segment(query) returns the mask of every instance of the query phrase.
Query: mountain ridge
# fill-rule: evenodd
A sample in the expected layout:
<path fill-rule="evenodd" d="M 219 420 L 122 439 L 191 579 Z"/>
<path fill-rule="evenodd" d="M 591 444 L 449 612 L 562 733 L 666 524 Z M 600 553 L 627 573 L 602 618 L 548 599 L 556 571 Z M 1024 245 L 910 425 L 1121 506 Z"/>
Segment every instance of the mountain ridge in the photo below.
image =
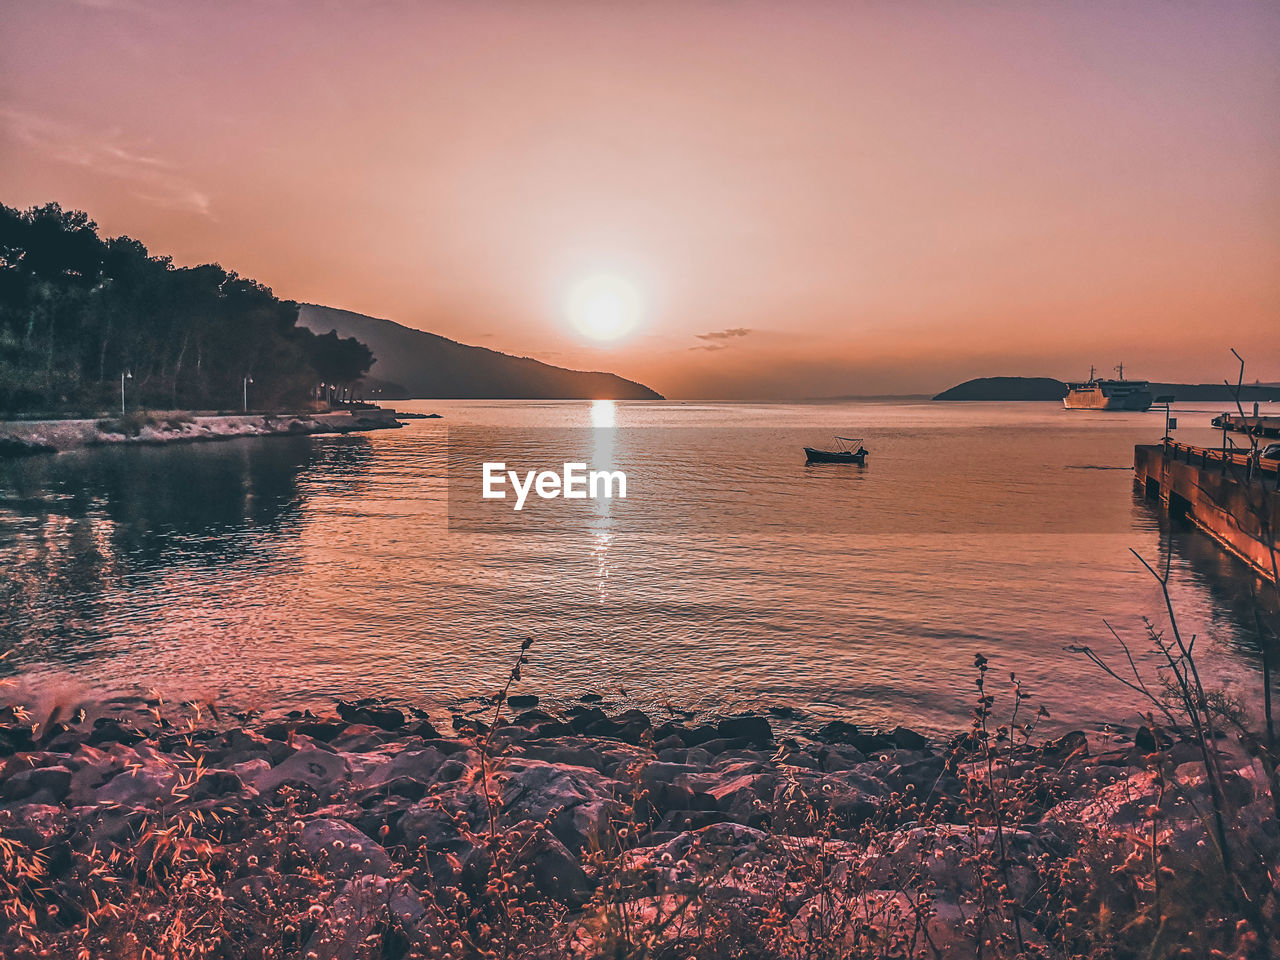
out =
<path fill-rule="evenodd" d="M 368 380 L 381 386 L 383 399 L 664 399 L 661 394 L 644 385 L 609 372 L 573 370 L 487 348 L 465 344 L 427 331 L 416 330 L 390 320 L 317 304 L 299 303 L 298 324 L 322 335 L 334 329 L 340 337 L 354 337 L 369 347 L 376 356 Z"/>

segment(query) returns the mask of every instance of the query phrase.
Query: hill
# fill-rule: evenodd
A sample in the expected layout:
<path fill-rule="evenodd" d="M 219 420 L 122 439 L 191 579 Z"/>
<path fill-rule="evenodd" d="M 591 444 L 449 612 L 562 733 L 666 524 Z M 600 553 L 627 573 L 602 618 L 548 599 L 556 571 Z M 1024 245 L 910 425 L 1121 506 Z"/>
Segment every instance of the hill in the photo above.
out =
<path fill-rule="evenodd" d="M 320 305 L 300 304 L 298 324 L 322 335 L 335 330 L 340 337 L 354 337 L 371 349 L 375 357 L 369 378 L 381 384 L 386 399 L 424 398 L 449 399 L 664 399 L 661 395 L 643 385 L 606 372 L 577 371 L 458 342 L 432 333 L 415 330 L 387 320 Z"/>
<path fill-rule="evenodd" d="M 298 304 L 275 297 L 267 287 L 214 263 L 178 268 L 170 256 L 151 254 L 143 244 L 126 236 L 105 237 L 87 214 L 51 203 L 23 210 L 0 204 L 0 413 L 96 416 L 104 411 L 143 407 L 158 409 L 300 408 L 310 402 L 316 382 L 350 383 L 362 378 L 374 359 L 362 343 L 297 327 Z"/>
<path fill-rule="evenodd" d="M 933 399 L 939 401 L 1047 401 L 1060 400 L 1067 394 L 1067 384 L 1051 378 L 1011 377 L 984 377 L 970 380 L 937 394 Z"/>
<path fill-rule="evenodd" d="M 1052 378 L 1012 377 L 987 377 L 970 380 L 937 394 L 933 399 L 939 401 L 1054 401 L 1062 399 L 1067 394 L 1067 384 Z M 1197 384 L 1150 382 L 1150 389 L 1154 396 L 1172 395 L 1179 401 L 1187 402 L 1194 401 L 1233 402 L 1234 392 L 1225 384 Z M 1244 385 L 1241 391 L 1241 402 L 1263 402 L 1280 400 L 1280 385 L 1272 384 Z"/>

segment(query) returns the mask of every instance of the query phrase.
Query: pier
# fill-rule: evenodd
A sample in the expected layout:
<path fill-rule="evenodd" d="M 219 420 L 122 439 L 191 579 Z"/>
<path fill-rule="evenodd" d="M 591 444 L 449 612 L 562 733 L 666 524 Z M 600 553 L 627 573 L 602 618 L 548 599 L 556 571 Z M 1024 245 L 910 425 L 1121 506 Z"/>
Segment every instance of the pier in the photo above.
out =
<path fill-rule="evenodd" d="M 1224 413 L 1213 419 L 1213 425 L 1221 429 L 1233 432 L 1249 434 L 1266 437 L 1275 437 L 1280 436 L 1280 416 L 1254 416 Z"/>
<path fill-rule="evenodd" d="M 1280 522 L 1280 495 L 1277 491 L 1277 460 L 1255 460 L 1248 452 L 1200 447 L 1167 440 L 1160 444 L 1135 445 L 1135 484 L 1148 499 L 1159 500 L 1173 517 L 1185 517 L 1266 579 L 1275 581 L 1277 564 L 1276 549 L 1277 526 Z"/>

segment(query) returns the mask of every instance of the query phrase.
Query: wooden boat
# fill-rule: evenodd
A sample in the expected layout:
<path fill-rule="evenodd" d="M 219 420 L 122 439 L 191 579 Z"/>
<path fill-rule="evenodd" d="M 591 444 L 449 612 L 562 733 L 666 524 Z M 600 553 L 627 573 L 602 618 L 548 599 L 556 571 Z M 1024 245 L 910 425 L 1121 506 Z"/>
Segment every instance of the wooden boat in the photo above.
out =
<path fill-rule="evenodd" d="M 863 447 L 861 439 L 841 437 L 835 437 L 838 449 L 834 451 L 821 450 L 809 447 L 804 447 L 807 458 L 806 463 L 843 463 L 864 464 L 868 451 Z"/>

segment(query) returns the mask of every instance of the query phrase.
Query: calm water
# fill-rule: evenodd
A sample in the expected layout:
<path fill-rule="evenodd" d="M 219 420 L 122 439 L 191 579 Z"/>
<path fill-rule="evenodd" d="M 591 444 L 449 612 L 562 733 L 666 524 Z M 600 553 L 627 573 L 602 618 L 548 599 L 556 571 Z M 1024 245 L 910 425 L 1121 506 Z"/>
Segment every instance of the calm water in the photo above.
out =
<path fill-rule="evenodd" d="M 814 715 L 947 728 L 968 717 L 973 654 L 988 655 L 998 678 L 1013 670 L 1059 723 L 1133 722 L 1129 701 L 1066 645 L 1085 642 L 1117 653 L 1103 619 L 1142 649 L 1143 616 L 1165 623 L 1159 591 L 1128 550 L 1170 563 L 1183 629 L 1200 635 L 1206 666 L 1218 682 L 1245 696 L 1258 686 L 1248 574 L 1196 531 L 1171 530 L 1132 492 L 1132 444 L 1160 437 L 1162 415 L 1068 413 L 1055 404 L 847 404 L 781 405 L 420 402 L 400 408 L 442 412 L 444 421 L 412 421 L 402 430 L 332 438 L 276 438 L 179 447 L 92 450 L 0 465 L 0 653 L 19 686 L 105 690 L 159 689 L 172 697 L 200 696 L 244 706 L 311 705 L 338 695 L 387 694 L 438 708 L 501 683 L 521 639 L 536 638 L 525 689 L 553 698 L 603 692 L 611 703 L 671 704 L 709 710 L 790 705 Z M 478 499 L 478 463 L 496 456 L 524 469 L 578 458 L 628 471 L 628 500 L 536 503 L 525 517 Z M 869 465 L 805 467 L 799 445 L 823 443 L 834 431 L 867 438 Z M 1183 441 L 1217 443 L 1208 421 L 1217 407 L 1178 411 Z"/>

